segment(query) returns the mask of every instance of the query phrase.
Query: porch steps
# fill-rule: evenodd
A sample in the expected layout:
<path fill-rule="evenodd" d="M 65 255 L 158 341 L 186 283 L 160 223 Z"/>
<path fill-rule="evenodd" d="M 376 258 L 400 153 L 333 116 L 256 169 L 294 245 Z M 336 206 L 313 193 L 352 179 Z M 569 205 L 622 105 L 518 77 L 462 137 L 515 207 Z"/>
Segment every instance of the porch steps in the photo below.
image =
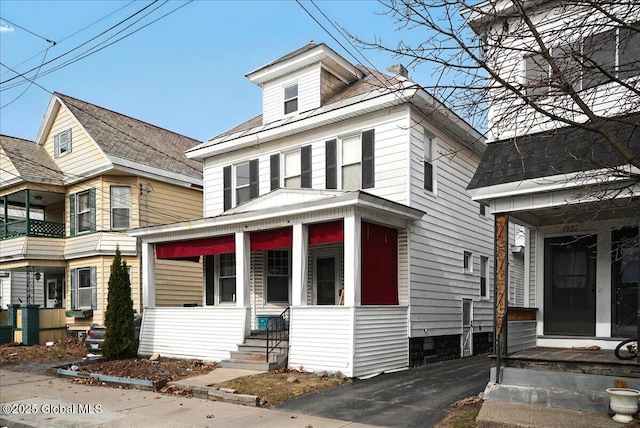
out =
<path fill-rule="evenodd" d="M 627 387 L 640 390 L 640 379 L 636 377 L 564 372 L 552 370 L 541 370 L 507 367 L 503 367 L 500 372 L 500 383 L 490 382 L 484 392 L 484 399 L 488 401 L 497 401 L 546 407 L 553 407 L 590 412 L 608 413 L 609 399 L 605 390 L 621 382 L 625 382 Z M 491 379 L 496 380 L 496 368 L 491 368 Z"/>
<path fill-rule="evenodd" d="M 269 354 L 269 361 L 266 361 L 267 337 L 265 332 L 252 332 L 251 336 L 246 337 L 243 344 L 238 345 L 238 350 L 230 352 L 230 359 L 221 361 L 219 367 L 253 370 L 267 371 L 286 366 L 288 355 L 288 340 L 284 340 Z"/>

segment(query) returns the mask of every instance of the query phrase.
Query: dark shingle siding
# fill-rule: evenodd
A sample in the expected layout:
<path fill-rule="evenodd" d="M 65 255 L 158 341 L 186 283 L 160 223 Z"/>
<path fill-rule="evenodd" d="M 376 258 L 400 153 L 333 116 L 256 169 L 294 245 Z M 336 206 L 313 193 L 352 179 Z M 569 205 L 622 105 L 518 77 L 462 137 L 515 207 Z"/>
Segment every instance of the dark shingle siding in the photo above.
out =
<path fill-rule="evenodd" d="M 575 173 L 624 165 L 625 161 L 612 145 L 597 133 L 580 128 L 568 127 L 551 131 L 547 131 L 488 144 L 481 162 L 467 189 L 474 189 L 514 182 L 563 174 Z M 624 145 L 640 157 L 640 113 L 609 121 L 609 128 Z"/>

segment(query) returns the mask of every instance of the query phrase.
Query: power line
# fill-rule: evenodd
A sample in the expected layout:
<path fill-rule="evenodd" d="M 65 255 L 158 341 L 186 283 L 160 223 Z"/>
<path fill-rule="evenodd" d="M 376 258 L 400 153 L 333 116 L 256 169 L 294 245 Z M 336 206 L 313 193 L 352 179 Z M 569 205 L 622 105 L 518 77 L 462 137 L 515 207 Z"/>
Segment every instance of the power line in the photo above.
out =
<path fill-rule="evenodd" d="M 160 0 L 154 0 L 153 2 L 145 6 L 131 15 L 114 25 L 95 36 L 75 47 L 64 53 L 48 61 L 44 65 L 48 65 L 48 64 L 61 58 L 82 47 L 105 34 L 118 27 L 150 7 Z M 0 82 L 0 86 L 18 78 L 20 76 L 15 76 Z M 25 71 L 22 75 L 29 73 L 35 70 L 37 67 L 32 68 L 32 69 Z"/>
<path fill-rule="evenodd" d="M 0 110 L 12 104 L 24 95 L 31 87 L 34 82 L 30 79 L 29 84 L 25 90 L 12 100 L 4 105 L 0 106 Z M 44 62 L 46 58 L 46 56 L 50 48 L 47 48 L 45 51 L 42 62 L 40 67 L 41 67 Z M 39 68 L 34 77 L 34 79 L 36 78 L 40 70 L 40 68 Z"/>
<path fill-rule="evenodd" d="M 129 6 L 135 2 L 135 0 L 132 1 L 95 21 L 61 39 L 57 43 L 58 46 L 63 42 L 72 37 L 98 23 L 118 12 L 123 9 Z M 35 54 L 29 58 L 16 65 L 15 68 L 19 67 L 49 49 L 50 47 Z M 0 73 L 0 77 L 1 76 L 9 72 L 5 71 L 4 73 Z"/>
<path fill-rule="evenodd" d="M 58 43 L 49 39 L 39 35 L 15 23 L 10 21 L 5 18 L 0 17 L 0 20 L 4 21 L 33 35 L 47 42 L 52 44 L 52 46 L 54 46 Z"/>

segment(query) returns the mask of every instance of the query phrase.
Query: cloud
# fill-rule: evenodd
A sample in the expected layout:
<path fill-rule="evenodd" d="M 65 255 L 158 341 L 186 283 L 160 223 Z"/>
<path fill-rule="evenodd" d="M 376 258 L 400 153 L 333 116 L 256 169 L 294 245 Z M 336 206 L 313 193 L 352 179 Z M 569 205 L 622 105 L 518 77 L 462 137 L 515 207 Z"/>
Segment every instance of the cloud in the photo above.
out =
<path fill-rule="evenodd" d="M 14 28 L 3 23 L 0 23 L 0 33 L 10 32 L 14 32 L 15 31 Z"/>

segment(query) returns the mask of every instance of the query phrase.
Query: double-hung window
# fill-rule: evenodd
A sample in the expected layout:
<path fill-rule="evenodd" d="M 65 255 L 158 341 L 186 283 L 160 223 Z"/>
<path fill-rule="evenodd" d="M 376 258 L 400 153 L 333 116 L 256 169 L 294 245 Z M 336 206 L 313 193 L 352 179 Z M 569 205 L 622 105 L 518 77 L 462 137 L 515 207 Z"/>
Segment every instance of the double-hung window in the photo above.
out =
<path fill-rule="evenodd" d="M 488 299 L 489 297 L 488 283 L 489 261 L 488 257 L 484 256 L 480 256 L 480 298 L 484 299 Z"/>
<path fill-rule="evenodd" d="M 130 223 L 131 205 L 131 188 L 128 186 L 111 186 L 110 190 L 111 210 L 111 228 L 115 230 L 130 229 L 131 221 Z"/>
<path fill-rule="evenodd" d="M 298 83 L 284 87 L 284 115 L 288 114 L 298 111 Z"/>
<path fill-rule="evenodd" d="M 235 302 L 236 300 L 236 270 L 235 253 L 229 253 L 227 254 L 220 254 L 219 259 L 219 289 L 220 303 Z"/>
<path fill-rule="evenodd" d="M 232 207 L 255 198 L 259 195 L 258 180 L 258 159 L 242 162 L 234 165 L 230 165 L 223 168 L 223 207 L 225 211 Z"/>
<path fill-rule="evenodd" d="M 284 178 L 284 187 L 295 188 L 312 188 L 311 177 L 311 146 L 308 145 L 283 153 L 283 160 L 284 166 L 283 170 Z M 272 190 L 279 187 L 279 161 L 272 156 L 271 163 L 271 174 Z"/>
<path fill-rule="evenodd" d="M 434 179 L 433 156 L 433 137 L 430 135 L 423 129 L 424 147 L 424 189 L 433 192 L 434 190 Z"/>
<path fill-rule="evenodd" d="M 86 267 L 86 268 L 71 269 L 71 290 L 72 294 L 71 299 L 71 303 L 72 309 L 97 309 L 97 292 L 96 269 L 95 267 Z"/>
<path fill-rule="evenodd" d="M 295 150 L 283 154 L 284 160 L 284 187 L 297 188 L 301 188 L 301 152 L 299 148 Z"/>
<path fill-rule="evenodd" d="M 57 158 L 63 156 L 72 151 L 72 132 L 71 128 L 66 130 L 59 133 L 54 136 L 54 157 Z"/>
<path fill-rule="evenodd" d="M 71 236 L 82 233 L 96 230 L 96 206 L 95 189 L 91 189 L 70 195 L 69 199 L 70 207 L 70 232 Z"/>
<path fill-rule="evenodd" d="M 464 251 L 463 256 L 463 269 L 465 273 L 472 273 L 473 271 L 472 253 L 467 251 Z"/>
<path fill-rule="evenodd" d="M 289 250 L 267 250 L 266 279 L 266 299 L 267 303 L 289 303 L 289 285 L 290 269 Z"/>
<path fill-rule="evenodd" d="M 358 133 L 358 135 L 347 137 L 342 139 L 341 166 L 341 170 L 342 190 L 357 190 L 361 188 L 362 177 L 361 164 L 362 156 L 361 137 Z"/>

